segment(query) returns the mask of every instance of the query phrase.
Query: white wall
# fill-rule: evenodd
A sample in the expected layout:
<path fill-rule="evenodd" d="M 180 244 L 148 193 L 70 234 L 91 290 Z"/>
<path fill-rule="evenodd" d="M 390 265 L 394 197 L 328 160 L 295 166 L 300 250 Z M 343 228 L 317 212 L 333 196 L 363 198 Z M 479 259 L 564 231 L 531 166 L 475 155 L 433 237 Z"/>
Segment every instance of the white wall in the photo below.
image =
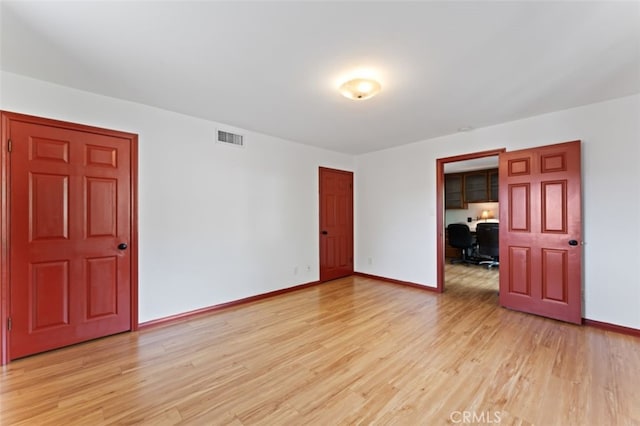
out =
<path fill-rule="evenodd" d="M 63 87 L 5 72 L 0 75 L 0 109 L 136 133 L 139 138 L 139 317 L 142 322 L 317 280 L 319 276 L 318 205 L 318 165 L 353 171 L 353 157 L 229 127 L 223 128 L 245 134 L 246 148 L 228 147 L 214 142 L 217 123 Z"/>
<path fill-rule="evenodd" d="M 436 159 L 462 154 L 498 148 L 513 150 L 579 139 L 583 141 L 583 190 L 584 284 L 584 316 L 589 319 L 635 328 L 640 328 L 640 207 L 640 94 L 623 98 L 434 139 L 356 157 L 356 270 L 362 272 L 436 287 Z"/>

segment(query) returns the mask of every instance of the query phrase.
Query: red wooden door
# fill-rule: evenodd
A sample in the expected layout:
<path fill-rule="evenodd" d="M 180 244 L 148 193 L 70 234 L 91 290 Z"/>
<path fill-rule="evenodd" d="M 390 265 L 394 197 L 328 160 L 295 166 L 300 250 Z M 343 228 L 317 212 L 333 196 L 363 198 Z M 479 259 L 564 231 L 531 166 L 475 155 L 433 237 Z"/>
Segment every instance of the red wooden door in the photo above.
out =
<path fill-rule="evenodd" d="M 11 318 L 10 355 L 12 359 L 131 329 L 130 280 L 131 257 L 127 245 L 131 243 L 131 182 L 130 139 L 89 131 L 73 130 L 47 121 L 11 119 L 8 132 L 11 142 L 10 165 L 10 312 Z"/>
<path fill-rule="evenodd" d="M 575 323 L 581 323 L 581 263 L 582 259 L 580 141 L 565 143 L 500 154 L 500 302 L 502 306 L 547 317 Z"/>
<path fill-rule="evenodd" d="M 320 216 L 320 280 L 324 282 L 353 274 L 354 269 L 353 264 L 353 173 L 325 168 L 319 168 Z"/>

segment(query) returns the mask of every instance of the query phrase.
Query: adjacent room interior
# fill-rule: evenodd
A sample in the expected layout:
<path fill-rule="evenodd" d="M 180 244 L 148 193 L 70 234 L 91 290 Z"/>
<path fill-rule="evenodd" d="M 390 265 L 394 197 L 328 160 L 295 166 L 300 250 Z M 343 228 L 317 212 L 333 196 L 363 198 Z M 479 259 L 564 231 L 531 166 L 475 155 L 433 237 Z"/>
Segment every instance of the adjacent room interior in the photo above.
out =
<path fill-rule="evenodd" d="M 496 245 L 491 245 L 488 240 L 480 249 L 476 233 L 478 223 L 499 223 L 498 156 L 490 156 L 446 163 L 444 168 L 445 220 L 445 261 L 449 264 L 445 267 L 444 290 L 454 288 L 458 291 L 475 292 L 479 295 L 488 293 L 497 296 L 499 284 L 499 257 L 495 256 Z M 455 223 L 453 228 L 462 229 L 462 233 L 454 244 L 451 243 L 447 227 Z M 498 303 L 498 298 L 490 299 L 492 303 Z"/>

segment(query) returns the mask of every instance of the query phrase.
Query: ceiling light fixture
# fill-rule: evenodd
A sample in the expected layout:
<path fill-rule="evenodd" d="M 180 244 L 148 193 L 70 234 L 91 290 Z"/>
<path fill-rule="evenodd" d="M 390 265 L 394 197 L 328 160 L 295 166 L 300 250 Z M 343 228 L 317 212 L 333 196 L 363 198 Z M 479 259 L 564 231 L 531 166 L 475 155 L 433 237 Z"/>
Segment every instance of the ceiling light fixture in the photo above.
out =
<path fill-rule="evenodd" d="M 343 96 L 355 100 L 363 100 L 368 99 L 376 95 L 381 90 L 381 86 L 379 82 L 375 80 L 366 78 L 357 78 L 344 82 L 339 89 Z"/>

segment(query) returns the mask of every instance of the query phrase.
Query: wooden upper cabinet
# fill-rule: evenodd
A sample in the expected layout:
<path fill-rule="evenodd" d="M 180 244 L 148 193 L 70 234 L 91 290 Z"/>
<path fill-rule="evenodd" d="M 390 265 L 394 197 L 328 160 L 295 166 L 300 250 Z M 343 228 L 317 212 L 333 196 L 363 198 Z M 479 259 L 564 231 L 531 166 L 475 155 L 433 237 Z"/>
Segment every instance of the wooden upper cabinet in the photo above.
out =
<path fill-rule="evenodd" d="M 445 209 L 461 209 L 466 208 L 466 203 L 494 202 L 498 202 L 498 169 L 488 169 L 462 173 L 445 174 Z"/>
<path fill-rule="evenodd" d="M 464 208 L 463 187 L 463 174 L 445 174 L 445 209 L 460 209 Z"/>
<path fill-rule="evenodd" d="M 498 169 L 488 170 L 488 193 L 489 197 L 488 201 L 493 201 L 497 202 L 499 199 L 499 188 L 498 184 L 499 178 Z"/>
<path fill-rule="evenodd" d="M 475 171 L 473 172 L 465 173 L 464 178 L 464 200 L 469 203 L 482 202 L 486 201 L 488 197 L 487 192 L 488 187 L 487 172 L 485 171 Z"/>

